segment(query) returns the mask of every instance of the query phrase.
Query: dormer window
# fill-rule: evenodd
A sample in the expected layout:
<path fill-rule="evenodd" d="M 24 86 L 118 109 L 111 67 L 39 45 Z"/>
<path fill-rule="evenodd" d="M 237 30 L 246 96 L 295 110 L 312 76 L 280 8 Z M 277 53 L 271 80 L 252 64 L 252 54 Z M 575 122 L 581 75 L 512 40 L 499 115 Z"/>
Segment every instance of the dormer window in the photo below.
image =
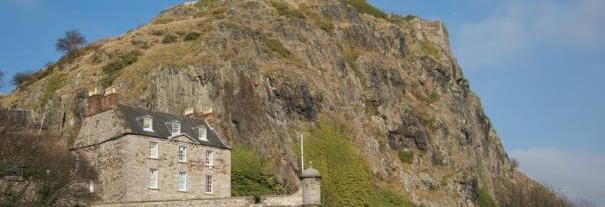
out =
<path fill-rule="evenodd" d="M 171 125 L 171 134 L 173 135 L 177 135 L 181 134 L 181 125 L 180 123 L 175 121 Z"/>
<path fill-rule="evenodd" d="M 207 136 L 207 128 L 203 125 L 201 125 L 198 129 L 199 137 L 198 135 L 199 140 L 208 141 Z"/>
<path fill-rule="evenodd" d="M 153 132 L 153 119 L 150 117 L 144 117 L 143 120 L 143 129 L 144 131 Z"/>

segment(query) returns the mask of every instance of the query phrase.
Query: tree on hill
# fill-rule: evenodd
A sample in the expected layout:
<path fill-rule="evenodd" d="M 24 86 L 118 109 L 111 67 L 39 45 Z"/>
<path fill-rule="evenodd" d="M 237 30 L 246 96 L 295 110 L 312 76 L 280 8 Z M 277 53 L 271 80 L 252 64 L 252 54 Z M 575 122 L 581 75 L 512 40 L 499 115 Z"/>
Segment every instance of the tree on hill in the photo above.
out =
<path fill-rule="evenodd" d="M 19 72 L 14 75 L 12 80 L 12 84 L 18 87 L 22 85 L 26 82 L 30 81 L 33 77 L 33 73 L 31 72 Z"/>
<path fill-rule="evenodd" d="M 3 74 L 2 70 L 0 70 L 0 87 L 4 87 L 5 85 L 4 76 L 4 72 Z"/>
<path fill-rule="evenodd" d="M 62 52 L 65 54 L 70 54 L 76 51 L 86 45 L 86 38 L 77 30 L 71 30 L 65 32 L 65 37 L 60 38 L 57 40 L 56 47 L 57 51 Z"/>

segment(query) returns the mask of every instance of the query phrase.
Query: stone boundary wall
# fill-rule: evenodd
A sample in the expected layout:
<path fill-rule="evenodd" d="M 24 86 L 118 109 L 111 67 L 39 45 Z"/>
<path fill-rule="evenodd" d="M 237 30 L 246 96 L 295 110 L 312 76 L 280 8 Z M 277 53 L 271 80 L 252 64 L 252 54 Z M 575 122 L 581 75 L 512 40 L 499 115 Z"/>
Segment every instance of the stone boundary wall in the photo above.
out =
<path fill-rule="evenodd" d="M 291 195 L 277 196 L 265 196 L 261 197 L 261 204 L 258 206 L 275 207 L 295 207 L 302 206 L 303 204 L 302 190 L 298 190 L 297 192 Z"/>
<path fill-rule="evenodd" d="M 255 203 L 254 197 L 233 197 L 231 198 L 202 199 L 176 200 L 154 201 L 128 202 L 120 203 L 93 204 L 92 207 L 161 207 L 197 207 L 201 206 L 224 207 L 249 207 Z"/>

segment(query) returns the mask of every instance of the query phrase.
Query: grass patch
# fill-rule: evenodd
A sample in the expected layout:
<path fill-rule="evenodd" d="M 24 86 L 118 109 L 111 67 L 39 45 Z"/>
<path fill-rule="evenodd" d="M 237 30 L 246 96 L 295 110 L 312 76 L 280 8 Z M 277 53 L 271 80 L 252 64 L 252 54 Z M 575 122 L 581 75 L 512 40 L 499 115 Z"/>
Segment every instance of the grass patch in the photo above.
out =
<path fill-rule="evenodd" d="M 164 44 L 168 44 L 176 42 L 178 39 L 178 37 L 174 34 L 168 33 L 170 34 L 167 34 L 163 37 L 162 42 Z"/>
<path fill-rule="evenodd" d="M 288 5 L 286 3 L 279 1 L 275 1 L 271 2 L 271 4 L 277 11 L 279 15 L 285 16 L 289 18 L 299 18 L 303 19 L 305 18 L 304 14 L 297 10 L 290 9 Z"/>
<path fill-rule="evenodd" d="M 232 192 L 233 196 L 253 196 L 257 198 L 264 195 L 277 194 L 279 188 L 274 183 L 274 179 L 267 161 L 260 156 L 257 151 L 249 147 L 237 147 L 232 150 Z"/>
<path fill-rule="evenodd" d="M 345 0 L 346 3 L 355 8 L 358 12 L 366 14 L 368 14 L 377 18 L 381 18 L 385 19 L 389 16 L 387 14 L 376 8 L 368 3 L 367 0 Z"/>
<path fill-rule="evenodd" d="M 197 40 L 200 36 L 201 34 L 197 32 L 191 32 L 187 33 L 184 37 L 184 41 L 192 41 Z"/>
<path fill-rule="evenodd" d="M 265 50 L 276 53 L 283 57 L 287 57 L 290 56 L 291 52 L 283 46 L 283 45 L 280 40 L 275 39 L 265 38 L 263 42 L 265 46 Z"/>
<path fill-rule="evenodd" d="M 111 60 L 108 64 L 102 67 L 102 70 L 104 74 L 103 78 L 101 81 L 101 85 L 104 87 L 108 87 L 112 85 L 114 80 L 118 77 L 122 69 L 138 61 L 138 58 L 143 54 L 138 50 L 134 50 L 126 53 L 118 53 L 116 57 Z"/>
<path fill-rule="evenodd" d="M 489 193 L 486 187 L 481 187 L 478 194 L 478 203 L 479 207 L 497 207 L 497 206 L 494 200 Z"/>
<path fill-rule="evenodd" d="M 404 206 L 408 203 L 404 197 L 394 192 L 384 190 L 372 184 L 372 178 L 366 160 L 359 153 L 349 139 L 347 130 L 330 120 L 325 119 L 317 123 L 317 127 L 311 130 L 309 136 L 306 136 L 305 143 L 305 160 L 313 162 L 313 167 L 319 170 L 322 176 L 322 189 L 325 206 Z"/>
<path fill-rule="evenodd" d="M 156 25 L 165 24 L 175 21 L 175 20 L 169 17 L 165 17 L 162 16 L 158 17 L 152 20 L 151 24 Z"/>
<path fill-rule="evenodd" d="M 304 12 L 314 24 L 323 30 L 327 32 L 329 32 L 333 30 L 334 29 L 334 25 L 329 21 L 324 20 L 319 14 L 315 12 L 309 7 L 305 6 L 306 7 L 302 7 L 302 9 Z"/>
<path fill-rule="evenodd" d="M 401 162 L 403 163 L 412 164 L 414 160 L 414 155 L 413 151 L 409 150 L 401 150 L 398 152 L 398 156 Z"/>
<path fill-rule="evenodd" d="M 435 46 L 434 44 L 426 40 L 421 42 L 421 47 L 424 53 L 435 59 L 437 59 L 439 56 L 439 51 Z"/>
<path fill-rule="evenodd" d="M 342 52 L 343 56 L 348 65 L 349 65 L 355 74 L 360 80 L 360 81 L 367 89 L 367 77 L 361 70 L 358 64 L 357 65 L 357 60 L 360 54 L 355 48 L 345 49 L 343 47 Z"/>
<path fill-rule="evenodd" d="M 65 75 L 62 73 L 58 73 L 55 75 L 51 76 L 48 80 L 46 87 L 40 99 L 40 102 L 44 104 L 54 96 L 56 91 L 63 87 L 65 84 Z"/>
<path fill-rule="evenodd" d="M 374 187 L 370 197 L 370 207 L 411 207 L 415 206 L 414 204 L 409 201 L 402 195 L 396 192 L 378 187 Z"/>

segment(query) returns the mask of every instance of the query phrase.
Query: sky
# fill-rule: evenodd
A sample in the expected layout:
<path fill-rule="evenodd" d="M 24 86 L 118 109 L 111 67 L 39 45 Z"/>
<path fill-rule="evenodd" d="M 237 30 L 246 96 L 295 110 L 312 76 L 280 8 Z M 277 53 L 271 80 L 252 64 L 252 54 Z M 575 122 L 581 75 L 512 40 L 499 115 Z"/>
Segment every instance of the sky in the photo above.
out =
<path fill-rule="evenodd" d="M 369 0 L 373 4 L 386 11 L 401 14 L 414 14 L 426 19 L 443 21 L 448 28 L 453 51 L 473 90 L 481 99 L 485 110 L 495 127 L 509 155 L 520 161 L 520 169 L 533 178 L 545 183 L 573 198 L 585 198 L 605 207 L 605 137 L 599 130 L 605 126 L 605 79 L 605 0 L 442 0 L 438 1 L 416 0 Z M 54 0 L 0 0 L 0 68 L 9 79 L 17 72 L 35 71 L 48 62 L 57 60 L 61 55 L 54 48 L 54 43 L 66 30 L 77 29 L 91 41 L 118 35 L 147 22 L 160 11 L 184 0 L 114 0 L 92 1 Z M 0 89 L 4 93 L 10 92 L 11 86 Z"/>

